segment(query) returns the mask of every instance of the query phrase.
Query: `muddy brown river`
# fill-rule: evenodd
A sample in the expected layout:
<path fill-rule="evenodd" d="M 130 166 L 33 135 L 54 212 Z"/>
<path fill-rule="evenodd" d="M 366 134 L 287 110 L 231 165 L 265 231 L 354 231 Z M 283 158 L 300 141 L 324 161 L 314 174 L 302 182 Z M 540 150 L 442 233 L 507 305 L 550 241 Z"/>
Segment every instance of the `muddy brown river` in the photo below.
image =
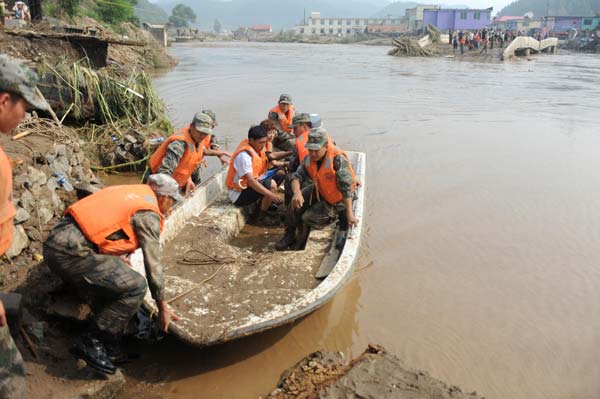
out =
<path fill-rule="evenodd" d="M 310 352 L 323 348 L 356 356 L 370 343 L 379 343 L 414 367 L 427 370 L 434 376 L 492 399 L 579 399 L 600 397 L 600 134 L 598 114 L 600 94 L 600 56 L 563 54 L 501 64 L 461 62 L 450 59 L 405 59 L 386 56 L 386 48 L 349 45 L 212 43 L 175 46 L 170 50 L 181 62 L 175 69 L 154 79 L 177 125 L 189 123 L 194 113 L 204 107 L 216 110 L 220 126 L 215 131 L 231 150 L 252 124 L 260 122 L 282 92 L 291 94 L 299 111 L 320 113 L 338 146 L 367 153 L 367 192 L 365 230 L 358 269 L 350 283 L 324 308 L 290 326 L 206 350 L 192 350 L 173 344 L 160 346 L 150 360 L 164 362 L 159 374 L 168 381 L 151 393 L 161 398 L 255 398 L 273 388 L 281 372 Z"/>

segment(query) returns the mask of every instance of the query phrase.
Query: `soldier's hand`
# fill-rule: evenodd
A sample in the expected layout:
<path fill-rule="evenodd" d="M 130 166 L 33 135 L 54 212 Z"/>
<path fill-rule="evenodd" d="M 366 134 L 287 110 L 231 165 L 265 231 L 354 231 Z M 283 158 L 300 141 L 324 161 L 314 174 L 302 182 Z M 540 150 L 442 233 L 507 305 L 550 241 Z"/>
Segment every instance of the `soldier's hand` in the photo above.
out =
<path fill-rule="evenodd" d="M 280 196 L 275 193 L 271 192 L 270 197 L 273 203 L 278 204 L 282 203 L 282 198 L 281 200 Z"/>
<path fill-rule="evenodd" d="M 227 159 L 225 154 L 218 157 L 222 165 L 227 165 L 229 164 L 229 160 Z"/>
<path fill-rule="evenodd" d="M 0 327 L 1 327 L 5 326 L 7 322 L 6 319 L 5 309 L 3 305 L 2 301 L 0 301 Z"/>
<path fill-rule="evenodd" d="M 293 199 L 292 197 L 291 203 L 294 209 L 301 209 L 304 203 L 304 197 L 300 194 L 294 194 Z"/>
<path fill-rule="evenodd" d="M 352 215 L 347 217 L 348 221 L 348 224 L 351 226 L 357 226 L 359 223 L 359 219 Z"/>
<path fill-rule="evenodd" d="M 185 192 L 186 194 L 191 193 L 195 190 L 195 185 L 190 177 L 186 183 L 185 190 Z"/>
<path fill-rule="evenodd" d="M 160 329 L 166 333 L 168 332 L 168 328 L 170 323 L 175 321 L 179 321 L 180 319 L 170 308 L 165 302 L 161 302 L 158 307 L 159 307 L 159 315 Z"/>

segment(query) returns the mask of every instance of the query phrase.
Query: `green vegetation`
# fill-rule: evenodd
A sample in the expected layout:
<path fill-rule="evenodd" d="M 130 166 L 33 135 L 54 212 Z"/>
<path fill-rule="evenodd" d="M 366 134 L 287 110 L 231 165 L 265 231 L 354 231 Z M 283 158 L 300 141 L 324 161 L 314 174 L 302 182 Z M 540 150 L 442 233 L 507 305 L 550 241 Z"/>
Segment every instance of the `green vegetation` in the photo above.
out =
<path fill-rule="evenodd" d="M 73 18 L 77 13 L 81 0 L 58 0 L 58 5 L 69 17 Z"/>
<path fill-rule="evenodd" d="M 102 0 L 98 0 L 96 12 L 102 21 L 111 24 L 118 24 L 124 22 L 130 22 L 137 21 L 134 11 L 134 7 L 137 3 L 137 0 L 112 0 L 108 1 Z"/>
<path fill-rule="evenodd" d="M 193 10 L 189 7 L 182 4 L 178 4 L 178 5 L 172 9 L 172 14 L 169 18 L 169 22 L 176 27 L 188 27 L 190 22 L 195 22 L 197 17 Z"/>
<path fill-rule="evenodd" d="M 499 16 L 521 16 L 530 11 L 537 17 L 548 15 L 553 16 L 593 16 L 600 15 L 600 0 L 579 0 L 575 1 L 571 0 L 517 0 L 500 11 Z"/>
<path fill-rule="evenodd" d="M 222 29 L 222 26 L 219 20 L 217 19 L 215 19 L 213 26 L 213 30 L 217 33 L 221 33 Z"/>
<path fill-rule="evenodd" d="M 164 24 L 169 21 L 169 17 L 163 9 L 156 5 L 151 3 L 147 0 L 138 0 L 135 9 L 135 14 L 139 20 L 143 22 L 147 22 L 153 24 Z"/>

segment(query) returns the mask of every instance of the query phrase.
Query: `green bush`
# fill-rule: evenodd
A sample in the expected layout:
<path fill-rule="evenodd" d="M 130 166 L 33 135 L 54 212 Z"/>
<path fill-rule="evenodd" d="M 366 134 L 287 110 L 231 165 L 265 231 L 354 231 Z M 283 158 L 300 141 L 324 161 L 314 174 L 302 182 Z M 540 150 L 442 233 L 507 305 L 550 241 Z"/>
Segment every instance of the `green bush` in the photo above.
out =
<path fill-rule="evenodd" d="M 132 22 L 137 22 L 134 12 L 134 7 L 137 3 L 137 0 L 111 0 L 109 1 L 98 1 L 97 6 L 97 12 L 100 19 L 104 22 L 111 24 L 116 24 L 129 21 Z"/>

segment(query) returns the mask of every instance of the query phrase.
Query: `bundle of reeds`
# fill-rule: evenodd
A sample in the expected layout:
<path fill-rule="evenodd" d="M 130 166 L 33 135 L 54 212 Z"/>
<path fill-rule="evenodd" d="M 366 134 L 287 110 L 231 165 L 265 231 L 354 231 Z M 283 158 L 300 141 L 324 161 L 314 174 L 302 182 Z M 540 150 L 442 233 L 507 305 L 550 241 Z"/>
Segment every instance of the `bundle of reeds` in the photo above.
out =
<path fill-rule="evenodd" d="M 429 24 L 426 28 L 426 31 L 430 38 L 432 43 L 439 43 L 441 40 L 441 33 L 439 29 L 433 25 Z"/>
<path fill-rule="evenodd" d="M 53 94 L 64 106 L 72 109 L 70 116 L 82 122 L 87 122 L 91 109 L 94 116 L 94 123 L 98 125 L 106 124 L 115 125 L 120 120 L 124 119 L 131 125 L 142 125 L 158 123 L 165 123 L 166 127 L 170 128 L 165 112 L 165 107 L 153 87 L 149 77 L 143 71 L 133 70 L 126 79 L 122 79 L 110 68 L 104 68 L 97 71 L 89 67 L 89 61 L 85 58 L 77 62 L 67 65 L 62 64 L 55 67 L 46 66 L 57 87 Z"/>

